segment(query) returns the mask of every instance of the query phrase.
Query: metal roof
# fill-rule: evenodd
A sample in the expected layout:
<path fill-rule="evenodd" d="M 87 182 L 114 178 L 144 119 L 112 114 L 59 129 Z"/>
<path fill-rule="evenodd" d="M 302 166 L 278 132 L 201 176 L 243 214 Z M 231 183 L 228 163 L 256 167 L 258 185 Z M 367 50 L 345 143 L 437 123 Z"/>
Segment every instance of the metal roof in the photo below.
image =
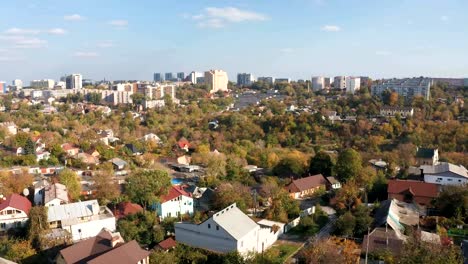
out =
<path fill-rule="evenodd" d="M 98 215 L 100 208 L 97 200 L 90 200 L 88 201 L 82 201 L 74 203 L 66 204 L 55 206 L 48 207 L 48 222 L 68 220 L 77 219 L 77 218 L 93 216 L 94 215 Z"/>
<path fill-rule="evenodd" d="M 233 237 L 238 240 L 240 239 L 250 232 L 258 227 L 257 223 L 256 223 L 249 217 L 245 214 L 237 207 L 235 203 L 218 212 L 214 215 L 212 217 L 215 222 Z"/>

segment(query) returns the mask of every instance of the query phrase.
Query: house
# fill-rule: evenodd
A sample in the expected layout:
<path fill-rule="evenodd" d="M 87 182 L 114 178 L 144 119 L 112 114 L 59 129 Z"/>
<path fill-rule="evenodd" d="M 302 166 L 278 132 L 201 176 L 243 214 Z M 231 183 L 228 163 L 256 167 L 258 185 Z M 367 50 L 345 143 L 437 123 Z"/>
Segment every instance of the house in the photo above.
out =
<path fill-rule="evenodd" d="M 430 206 L 432 201 L 438 196 L 439 189 L 436 184 L 410 180 L 400 180 L 397 179 L 393 180 L 388 180 L 388 199 L 396 199 L 396 200 L 408 203 L 415 203 L 419 204 L 423 206 Z"/>
<path fill-rule="evenodd" d="M 451 163 L 445 162 L 441 162 L 435 165 L 424 165 L 420 166 L 420 170 L 424 176 L 424 181 L 428 183 L 433 183 L 443 185 L 466 185 L 468 182 L 468 170 L 461 165 L 456 165 Z"/>
<path fill-rule="evenodd" d="M 128 202 L 122 202 L 118 204 L 115 212 L 115 216 L 120 219 L 132 214 L 135 214 L 143 211 L 143 208 L 139 205 L 134 203 Z"/>
<path fill-rule="evenodd" d="M 3 199 L 0 204 L 0 232 L 6 231 L 12 228 L 16 228 L 24 226 L 28 220 L 28 215 L 32 205 L 30 201 L 25 197 L 18 194 L 12 194 Z"/>
<path fill-rule="evenodd" d="M 119 233 L 113 233 L 109 230 L 103 228 L 96 236 L 79 242 L 60 251 L 56 258 L 56 264 L 68 264 L 83 263 L 90 264 L 113 263 L 149 264 L 149 256 L 150 252 L 142 249 L 135 240 L 126 243 Z"/>
<path fill-rule="evenodd" d="M 50 157 L 51 153 L 47 151 L 38 151 L 40 152 L 36 152 L 36 161 L 38 162 L 42 160 L 48 160 Z"/>
<path fill-rule="evenodd" d="M 53 183 L 55 184 L 48 185 L 44 187 L 43 192 L 43 199 L 42 204 L 47 207 L 51 206 L 55 206 L 68 203 L 69 201 L 68 192 L 66 186 L 62 184 L 58 183 Z"/>
<path fill-rule="evenodd" d="M 105 144 L 105 145 L 109 145 L 115 142 L 120 140 L 119 138 L 115 137 L 113 132 L 111 129 L 107 129 L 105 130 L 101 130 L 97 131 L 97 135 L 99 136 L 99 140 Z"/>
<path fill-rule="evenodd" d="M 72 239 L 74 242 L 96 236 L 104 227 L 114 232 L 116 228 L 116 223 L 115 218 L 111 211 L 105 206 L 100 206 L 96 200 L 90 200 L 88 201 L 84 201 L 53 206 L 48 207 L 48 221 L 50 228 L 60 228 L 68 231 L 72 235 Z"/>
<path fill-rule="evenodd" d="M 171 249 L 176 247 L 177 246 L 177 242 L 171 237 L 168 238 L 158 243 L 155 247 L 155 249 L 159 249 L 165 251 L 169 251 Z"/>
<path fill-rule="evenodd" d="M 316 191 L 320 189 L 320 188 L 325 189 L 327 184 L 325 177 L 321 174 L 310 176 L 301 179 L 293 180 L 290 184 L 286 186 L 286 188 L 292 198 L 297 199 L 302 198 L 306 196 L 311 195 Z"/>
<path fill-rule="evenodd" d="M 400 107 L 386 106 L 382 106 L 380 110 L 380 115 L 384 117 L 393 117 L 397 114 L 398 114 L 402 117 L 406 118 L 408 117 L 412 117 L 414 113 L 414 109 L 411 107 Z"/>
<path fill-rule="evenodd" d="M 113 165 L 115 170 L 123 170 L 128 164 L 127 162 L 119 158 L 114 158 L 110 160 L 109 160 Z"/>
<path fill-rule="evenodd" d="M 0 127 L 5 128 L 8 133 L 12 135 L 16 135 L 18 131 L 18 129 L 15 123 L 13 122 L 1 122 L 0 125 Z"/>
<path fill-rule="evenodd" d="M 419 148 L 418 146 L 416 154 L 416 161 L 418 165 L 436 165 L 439 161 L 439 156 L 438 149 L 424 148 Z"/>
<path fill-rule="evenodd" d="M 189 186 L 184 186 L 184 190 L 192 195 L 192 197 L 194 201 L 194 208 L 196 211 L 200 211 L 205 212 L 210 210 L 214 201 L 215 193 L 213 189 L 205 187 L 198 187 L 194 185 L 187 185 Z"/>
<path fill-rule="evenodd" d="M 98 158 L 100 157 L 100 153 L 94 148 L 92 148 L 87 151 L 85 152 L 88 154 L 94 157 Z"/>
<path fill-rule="evenodd" d="M 87 153 L 83 152 L 81 153 L 79 153 L 73 157 L 76 158 L 74 159 L 81 160 L 84 164 L 89 165 L 94 165 L 99 164 L 99 158 Z"/>
<path fill-rule="evenodd" d="M 41 205 L 43 204 L 44 196 L 44 188 L 50 185 L 50 184 L 47 180 L 43 179 L 41 179 L 33 185 L 34 191 L 33 199 L 34 205 Z"/>
<path fill-rule="evenodd" d="M 339 189 L 341 188 L 341 184 L 338 180 L 337 181 L 335 177 L 326 177 L 327 182 L 328 182 L 327 186 L 329 186 L 329 188 L 334 190 Z"/>
<path fill-rule="evenodd" d="M 180 138 L 177 144 L 178 146 L 181 150 L 185 150 L 187 152 L 189 151 L 190 145 L 189 141 L 184 137 Z"/>
<path fill-rule="evenodd" d="M 186 155 L 183 155 L 177 158 L 177 164 L 186 165 L 190 165 L 191 161 L 191 157 Z"/>
<path fill-rule="evenodd" d="M 194 210 L 194 202 L 191 194 L 185 191 L 182 186 L 178 185 L 170 188 L 168 193 L 160 198 L 162 200 L 156 204 L 156 211 L 158 216 L 162 219 L 169 217 L 178 217 L 182 214 L 187 214 L 192 215 Z"/>
<path fill-rule="evenodd" d="M 78 154 L 80 150 L 80 149 L 73 144 L 69 143 L 65 143 L 61 145 L 61 146 L 64 152 L 65 152 L 70 156 L 74 156 Z"/>
<path fill-rule="evenodd" d="M 374 168 L 377 173 L 379 171 L 386 172 L 388 166 L 387 162 L 384 161 L 380 159 L 379 160 L 375 159 L 368 160 L 371 165 L 373 169 Z"/>
<path fill-rule="evenodd" d="M 175 223 L 175 233 L 176 241 L 193 247 L 201 248 L 215 252 L 226 253 L 237 251 L 243 255 L 247 255 L 250 252 L 262 252 L 268 249 L 277 239 L 281 228 L 273 228 L 260 225 L 255 222 L 238 208 L 233 204 L 216 213 L 208 219 L 199 224 L 179 222 L 181 223 Z"/>
<path fill-rule="evenodd" d="M 133 144 L 125 144 L 125 148 L 126 148 L 130 151 L 133 156 L 138 156 L 143 154 L 143 151 L 141 150 Z"/>
<path fill-rule="evenodd" d="M 153 141 L 159 144 L 161 143 L 161 140 L 156 134 L 152 133 L 148 133 L 150 134 L 146 134 L 142 139 L 144 141 Z"/>

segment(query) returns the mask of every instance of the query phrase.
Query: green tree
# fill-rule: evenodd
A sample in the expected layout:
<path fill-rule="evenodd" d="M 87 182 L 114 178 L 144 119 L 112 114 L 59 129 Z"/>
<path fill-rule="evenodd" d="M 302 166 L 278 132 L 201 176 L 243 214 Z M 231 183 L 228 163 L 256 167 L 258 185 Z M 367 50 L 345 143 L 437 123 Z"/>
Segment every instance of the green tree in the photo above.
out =
<path fill-rule="evenodd" d="M 81 193 L 81 185 L 78 177 L 76 173 L 73 171 L 69 169 L 65 169 L 60 172 L 58 176 L 59 182 L 63 184 L 67 187 L 68 193 L 69 195 L 72 200 L 77 200 L 79 197 Z"/>
<path fill-rule="evenodd" d="M 309 169 L 309 173 L 313 175 L 317 174 L 321 174 L 325 176 L 331 176 L 333 172 L 333 166 L 334 166 L 333 162 L 331 158 L 327 153 L 320 151 L 311 159 Z"/>
<path fill-rule="evenodd" d="M 41 242 L 41 239 L 44 233 L 49 227 L 47 219 L 47 211 L 45 207 L 41 206 L 35 206 L 30 209 L 29 213 L 28 230 L 28 238 L 33 246 L 35 248 L 39 250 L 43 249 L 43 246 Z"/>
<path fill-rule="evenodd" d="M 127 180 L 126 190 L 125 191 L 128 197 L 134 202 L 141 204 L 145 209 L 149 205 L 158 202 L 160 196 L 166 194 L 169 189 L 171 185 L 170 178 L 166 171 L 158 170 L 138 170 L 128 177 Z"/>
<path fill-rule="evenodd" d="M 99 200 L 100 204 L 106 205 L 107 204 L 119 197 L 120 192 L 118 184 L 113 180 L 113 169 L 108 171 L 100 171 L 93 177 L 94 181 L 94 186 L 96 190 L 96 196 Z"/>
<path fill-rule="evenodd" d="M 463 256 L 461 250 L 459 246 L 453 245 L 442 246 L 438 244 L 422 241 L 420 237 L 415 234 L 408 239 L 404 245 L 402 253 L 399 257 L 399 263 L 421 263 L 444 264 L 454 264 L 463 263 Z"/>
<path fill-rule="evenodd" d="M 346 236 L 353 236 L 354 231 L 356 224 L 356 219 L 352 214 L 352 213 L 348 211 L 339 217 L 336 221 L 335 225 L 336 231 L 335 229 L 336 234 Z"/>
<path fill-rule="evenodd" d="M 435 202 L 435 206 L 439 211 L 441 215 L 450 218 L 454 217 L 460 220 L 464 221 L 468 220 L 468 189 L 463 186 L 445 186 L 442 191 L 439 195 Z"/>
<path fill-rule="evenodd" d="M 338 157 L 337 162 L 335 166 L 335 172 L 338 177 L 340 181 L 345 182 L 358 176 L 362 168 L 362 162 L 361 157 L 359 153 L 353 149 L 347 149 L 340 153 Z"/>
<path fill-rule="evenodd" d="M 35 145 L 33 141 L 32 142 L 31 138 L 28 138 L 25 144 L 24 149 L 24 154 L 27 155 L 32 155 L 30 154 L 34 155 L 36 154 Z"/>

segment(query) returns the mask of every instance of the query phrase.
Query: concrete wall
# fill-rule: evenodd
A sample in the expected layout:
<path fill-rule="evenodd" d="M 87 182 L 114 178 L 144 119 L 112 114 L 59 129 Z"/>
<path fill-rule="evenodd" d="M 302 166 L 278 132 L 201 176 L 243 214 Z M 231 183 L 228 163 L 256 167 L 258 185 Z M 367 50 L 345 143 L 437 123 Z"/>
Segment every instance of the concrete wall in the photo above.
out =
<path fill-rule="evenodd" d="M 181 195 L 180 197 L 179 195 L 180 200 L 172 201 L 168 201 L 158 206 L 157 211 L 159 217 L 160 215 L 161 219 L 163 219 L 167 217 L 178 217 L 178 213 L 184 214 L 188 214 L 192 215 L 193 213 L 194 203 L 192 198 L 185 196 Z"/>
<path fill-rule="evenodd" d="M 463 185 L 468 183 L 468 179 L 462 177 L 450 172 L 445 172 L 437 175 L 431 175 L 425 174 L 424 177 L 424 181 L 429 183 L 433 183 L 443 185 Z"/>
<path fill-rule="evenodd" d="M 81 223 L 66 227 L 61 227 L 66 230 L 68 230 L 72 235 L 72 239 L 74 243 L 80 240 L 96 236 L 102 229 L 102 228 L 106 228 L 113 232 L 116 230 L 116 222 L 114 217 L 109 217 L 107 218 L 101 219 L 93 221 Z"/>
<path fill-rule="evenodd" d="M 24 212 L 11 207 L 6 207 L 5 209 L 1 211 L 1 213 L 6 212 L 4 214 L 0 214 L 0 223 L 5 225 L 4 229 L 0 227 L 0 231 L 7 230 L 16 227 L 16 223 L 18 223 L 22 226 L 23 226 L 27 223 L 28 218 L 27 214 Z M 6 214 L 8 210 L 13 210 L 14 214 Z M 20 212 L 18 214 L 17 210 L 18 211 Z"/>

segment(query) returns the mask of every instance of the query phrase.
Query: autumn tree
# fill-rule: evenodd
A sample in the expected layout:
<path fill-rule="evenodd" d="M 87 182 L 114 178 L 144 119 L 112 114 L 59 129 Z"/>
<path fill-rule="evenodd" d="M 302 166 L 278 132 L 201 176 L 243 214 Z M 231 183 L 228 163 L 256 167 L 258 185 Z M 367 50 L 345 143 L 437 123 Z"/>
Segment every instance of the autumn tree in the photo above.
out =
<path fill-rule="evenodd" d="M 235 182 L 233 183 L 223 183 L 216 189 L 214 201 L 214 209 L 219 210 L 223 209 L 233 203 L 236 203 L 237 207 L 244 211 L 253 206 L 253 201 L 251 192 L 249 187 L 245 186 L 240 183 Z"/>
<path fill-rule="evenodd" d="M 113 170 L 109 170 L 107 171 L 101 171 L 95 174 L 93 178 L 94 182 L 94 186 L 96 191 L 96 196 L 101 204 L 107 204 L 115 199 L 119 196 L 120 192 L 118 184 L 114 181 L 113 176 Z"/>
<path fill-rule="evenodd" d="M 64 169 L 59 173 L 58 178 L 60 183 L 64 184 L 67 188 L 68 193 L 71 199 L 76 201 L 79 197 L 81 193 L 81 186 L 80 181 L 76 173 L 73 171 L 69 169 Z"/>
<path fill-rule="evenodd" d="M 332 238 L 321 240 L 317 240 L 307 246 L 300 252 L 299 257 L 301 262 L 308 263 L 320 264 L 337 263 L 352 264 L 356 263 L 359 258 L 359 253 L 356 253 L 359 247 L 354 241 L 331 237 Z"/>
<path fill-rule="evenodd" d="M 14 174 L 6 172 L 0 172 L 0 180 L 2 183 L 1 187 L 2 193 L 4 196 L 14 193 L 18 194 L 23 192 L 24 189 L 30 187 L 33 181 L 33 178 L 31 174 L 29 174 L 27 170 L 23 170 L 18 174 Z"/>
<path fill-rule="evenodd" d="M 362 162 L 360 154 L 355 150 L 350 148 L 343 151 L 339 153 L 336 165 L 335 166 L 335 172 L 339 179 L 343 182 L 349 181 L 350 179 L 354 179 L 360 172 L 362 168 Z"/>
<path fill-rule="evenodd" d="M 167 172 L 162 170 L 139 170 L 131 174 L 127 179 L 127 183 L 125 191 L 127 195 L 132 201 L 140 204 L 145 208 L 150 205 L 159 201 L 160 196 L 166 194 L 169 189 L 171 185 L 170 178 Z"/>
<path fill-rule="evenodd" d="M 399 263 L 422 263 L 445 264 L 452 264 L 463 263 L 463 256 L 460 247 L 456 245 L 448 245 L 442 246 L 439 244 L 423 241 L 419 235 L 415 232 L 406 242 L 403 247 L 402 253 L 399 257 Z"/>
<path fill-rule="evenodd" d="M 45 207 L 41 206 L 35 206 L 30 209 L 29 213 L 28 230 L 28 238 L 31 243 L 33 247 L 39 250 L 44 249 L 42 241 L 44 233 L 49 227 L 47 219 L 47 212 Z"/>
<path fill-rule="evenodd" d="M 334 165 L 330 155 L 322 151 L 320 151 L 311 159 L 309 169 L 309 173 L 313 175 L 317 174 L 321 174 L 325 176 L 331 176 L 333 171 L 333 167 Z"/>

